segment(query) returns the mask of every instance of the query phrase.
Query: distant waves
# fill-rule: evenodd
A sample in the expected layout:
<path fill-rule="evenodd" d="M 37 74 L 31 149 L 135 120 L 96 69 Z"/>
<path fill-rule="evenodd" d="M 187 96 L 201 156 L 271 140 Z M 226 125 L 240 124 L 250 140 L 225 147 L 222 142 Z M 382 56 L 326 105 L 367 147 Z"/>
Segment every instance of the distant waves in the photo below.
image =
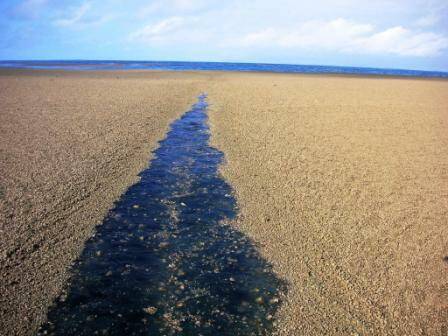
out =
<path fill-rule="evenodd" d="M 177 71 L 198 70 L 227 71 L 260 72 L 295 73 L 348 74 L 391 76 L 425 77 L 448 78 L 448 72 L 395 69 L 332 66 L 310 65 L 271 64 L 257 63 L 235 63 L 213 62 L 181 62 L 159 61 L 99 61 L 95 60 L 81 61 L 51 60 L 53 61 L 0 61 L 0 68 L 50 69 L 71 70 L 173 70 Z"/>

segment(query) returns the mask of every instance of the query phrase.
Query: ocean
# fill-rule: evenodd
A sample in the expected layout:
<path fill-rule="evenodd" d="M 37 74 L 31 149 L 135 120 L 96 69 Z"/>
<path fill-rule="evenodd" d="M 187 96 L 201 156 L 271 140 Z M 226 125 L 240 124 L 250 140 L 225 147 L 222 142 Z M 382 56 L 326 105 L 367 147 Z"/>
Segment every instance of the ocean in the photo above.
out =
<path fill-rule="evenodd" d="M 426 77 L 448 78 L 448 72 L 396 69 L 361 67 L 330 66 L 318 65 L 268 64 L 270 63 L 240 63 L 218 62 L 192 62 L 170 61 L 127 61 L 105 60 L 49 60 L 47 61 L 0 61 L 0 68 L 44 69 L 77 70 L 173 70 L 177 71 L 200 70 L 227 71 L 256 72 L 297 73 L 332 74 L 349 74 L 391 76 Z"/>

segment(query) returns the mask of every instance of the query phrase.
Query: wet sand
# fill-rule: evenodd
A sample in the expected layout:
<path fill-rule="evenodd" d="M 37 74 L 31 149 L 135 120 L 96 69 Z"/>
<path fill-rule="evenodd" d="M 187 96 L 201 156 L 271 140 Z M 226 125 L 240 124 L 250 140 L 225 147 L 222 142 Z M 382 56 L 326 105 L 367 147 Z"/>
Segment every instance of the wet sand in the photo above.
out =
<path fill-rule="evenodd" d="M 310 75 L 170 72 L 81 72 L 1 70 L 0 75 L 0 224 L 1 235 L 0 244 L 0 330 L 6 335 L 31 335 L 45 319 L 47 307 L 66 283 L 68 267 L 82 250 L 84 242 L 121 194 L 137 180 L 137 175 L 149 162 L 150 152 L 165 135 L 170 122 L 189 109 L 200 92 L 207 91 L 211 109 L 212 143 L 225 154 L 228 163 L 221 168 L 223 175 L 236 191 L 241 216 L 233 224 L 258 243 L 260 251 L 280 276 L 290 282 L 288 297 L 277 317 L 278 333 L 284 335 L 352 335 L 356 334 L 437 335 L 447 331 L 448 265 L 443 258 L 448 255 L 446 232 L 448 213 L 448 81 L 413 79 Z"/>

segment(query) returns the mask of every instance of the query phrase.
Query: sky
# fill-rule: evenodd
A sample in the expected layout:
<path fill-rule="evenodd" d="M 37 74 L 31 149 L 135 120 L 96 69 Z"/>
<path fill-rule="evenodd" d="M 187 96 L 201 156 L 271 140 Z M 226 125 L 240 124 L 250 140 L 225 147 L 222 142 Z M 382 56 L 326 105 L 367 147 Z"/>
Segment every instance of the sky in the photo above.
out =
<path fill-rule="evenodd" d="M 0 60 L 49 59 L 151 60 L 252 62 L 357 66 L 448 71 L 448 0 L 254 0 L 246 1 L 238 0 L 75 0 L 0 0 Z"/>

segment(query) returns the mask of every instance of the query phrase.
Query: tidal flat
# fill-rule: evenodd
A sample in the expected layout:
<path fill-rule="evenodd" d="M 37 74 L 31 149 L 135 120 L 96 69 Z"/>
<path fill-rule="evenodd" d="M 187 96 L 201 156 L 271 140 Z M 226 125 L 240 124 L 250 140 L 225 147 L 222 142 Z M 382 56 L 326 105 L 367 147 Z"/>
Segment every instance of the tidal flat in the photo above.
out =
<path fill-rule="evenodd" d="M 171 123 L 188 110 L 201 92 L 208 92 L 211 145 L 223 153 L 227 160 L 218 168 L 223 177 L 234 190 L 239 212 L 228 224 L 254 242 L 261 257 L 272 266 L 275 276 L 289 284 L 287 294 L 276 314 L 274 334 L 341 335 L 368 334 L 395 335 L 437 335 L 447 330 L 448 242 L 446 233 L 448 210 L 448 80 L 318 75 L 212 72 L 115 71 L 86 71 L 0 70 L 0 231 L 0 331 L 8 335 L 33 335 L 46 320 L 49 307 L 68 285 L 72 268 L 85 246 L 121 195 L 139 180 L 138 174 L 147 168 L 159 141 L 165 137 Z"/>

